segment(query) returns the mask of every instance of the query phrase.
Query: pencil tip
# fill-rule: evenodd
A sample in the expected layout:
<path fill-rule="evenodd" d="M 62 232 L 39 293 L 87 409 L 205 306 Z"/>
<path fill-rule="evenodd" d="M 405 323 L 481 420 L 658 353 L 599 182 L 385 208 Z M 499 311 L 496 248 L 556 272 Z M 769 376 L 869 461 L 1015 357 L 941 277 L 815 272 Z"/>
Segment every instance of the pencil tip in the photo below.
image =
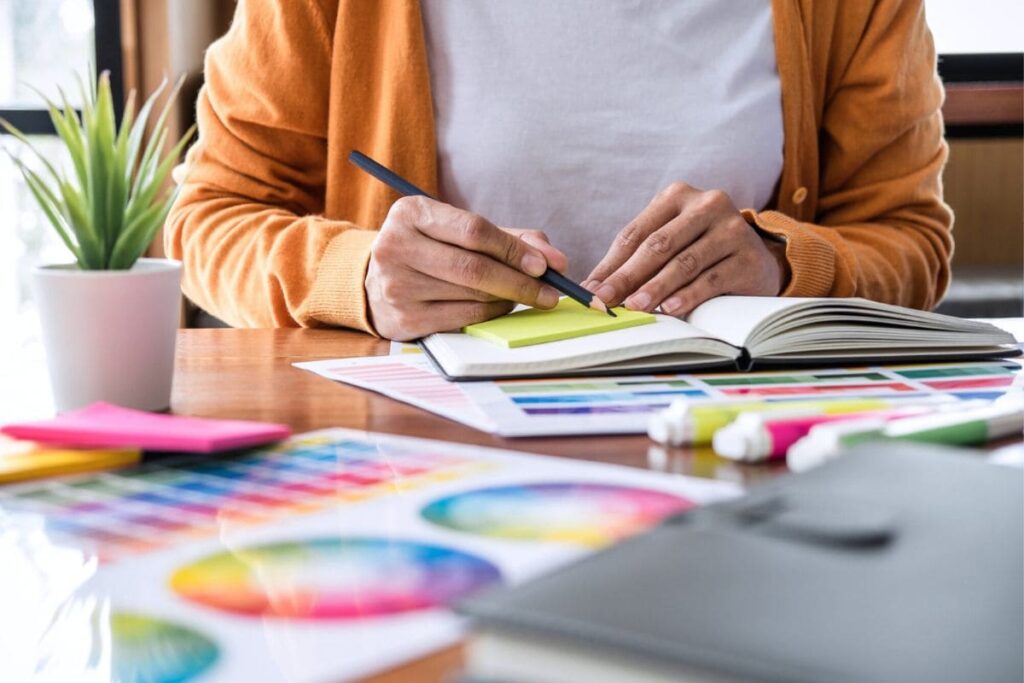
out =
<path fill-rule="evenodd" d="M 600 299 L 595 296 L 593 296 L 590 303 L 590 307 L 596 310 L 607 314 L 612 317 L 617 317 L 617 315 Z"/>

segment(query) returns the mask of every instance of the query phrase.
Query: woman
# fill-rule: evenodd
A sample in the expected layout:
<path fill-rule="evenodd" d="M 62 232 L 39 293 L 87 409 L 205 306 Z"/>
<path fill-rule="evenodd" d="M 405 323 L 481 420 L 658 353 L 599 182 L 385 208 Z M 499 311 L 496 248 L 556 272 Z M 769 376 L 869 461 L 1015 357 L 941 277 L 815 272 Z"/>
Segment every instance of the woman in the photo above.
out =
<path fill-rule="evenodd" d="M 205 87 L 198 102 L 200 141 L 189 154 L 184 189 L 167 223 L 166 250 L 185 263 L 184 290 L 201 307 L 235 326 L 344 326 L 402 340 L 495 317 L 519 302 L 548 308 L 558 295 L 532 277 L 550 266 L 578 277 L 607 304 L 684 315 L 707 298 L 723 294 L 863 297 L 923 308 L 937 304 L 948 283 L 952 217 L 941 196 L 940 174 L 946 158 L 933 45 L 920 0 L 774 0 L 602 3 L 579 0 L 461 3 L 448 0 L 241 0 L 232 28 L 207 54 Z M 350 149 L 362 150 L 443 200 L 402 199 L 345 161 Z"/>

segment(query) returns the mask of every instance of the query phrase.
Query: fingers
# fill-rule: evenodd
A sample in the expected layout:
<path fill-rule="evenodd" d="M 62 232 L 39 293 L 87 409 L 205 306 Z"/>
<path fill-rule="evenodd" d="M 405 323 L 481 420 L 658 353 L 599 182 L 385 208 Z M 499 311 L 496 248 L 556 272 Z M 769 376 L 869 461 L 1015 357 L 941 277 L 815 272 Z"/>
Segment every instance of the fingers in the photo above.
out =
<path fill-rule="evenodd" d="M 504 230 L 475 215 L 425 197 L 402 198 L 393 205 L 373 244 L 364 282 L 371 321 L 376 331 L 388 338 L 404 340 L 447 329 L 452 329 L 507 313 L 518 302 L 541 308 L 552 308 L 560 297 L 555 289 L 535 279 L 550 266 L 560 270 L 568 265 L 565 255 L 550 245 L 542 232 Z"/>
<path fill-rule="evenodd" d="M 694 242 L 677 253 L 652 277 L 625 300 L 624 305 L 632 310 L 645 311 L 650 312 L 659 306 L 671 294 L 696 279 L 701 273 L 715 265 L 733 253 L 737 246 L 721 236 L 710 232 L 706 232 Z"/>
<path fill-rule="evenodd" d="M 595 290 L 595 294 L 608 305 L 617 305 L 628 297 L 635 297 L 643 286 L 666 268 L 688 270 L 698 265 L 693 255 L 688 253 L 691 245 L 705 235 L 710 227 L 707 222 L 711 217 L 696 211 L 684 209 L 683 213 L 653 233 L 640 245 L 635 253 L 618 269 L 606 278 Z M 694 278 L 699 269 L 688 276 Z"/>
<path fill-rule="evenodd" d="M 475 302 L 435 302 L 430 307 L 430 316 L 438 316 L 445 320 L 450 321 L 453 329 L 459 329 L 467 325 L 491 319 L 506 314 L 511 311 L 514 306 L 511 302 L 500 301 L 487 303 Z"/>
<path fill-rule="evenodd" d="M 401 239 L 377 239 L 373 249 L 373 259 L 385 263 L 398 264 L 436 280 L 442 280 L 456 286 L 498 298 L 541 308 L 552 308 L 558 303 L 559 295 L 556 290 L 534 278 L 483 254 L 424 237 L 414 232 L 406 235 Z M 390 269 L 385 279 L 392 279 Z M 507 236 L 518 243 L 517 238 Z"/>
<path fill-rule="evenodd" d="M 585 285 L 589 285 L 590 281 L 602 282 L 625 264 L 647 238 L 678 215 L 681 202 L 696 190 L 682 183 L 675 183 L 656 195 L 643 211 L 619 232 L 605 257 L 594 269 L 585 281 Z"/>
<path fill-rule="evenodd" d="M 402 341 L 418 338 L 435 332 L 453 329 L 508 313 L 514 306 L 513 302 L 497 300 L 488 295 L 443 281 L 406 268 L 388 268 L 386 273 L 371 259 L 365 283 L 368 299 L 370 303 L 372 324 L 378 333 L 387 338 Z"/>
<path fill-rule="evenodd" d="M 467 325 L 491 319 L 508 313 L 514 307 L 511 302 L 442 301 L 444 302 L 427 302 L 417 306 L 394 311 L 389 314 L 385 327 L 378 323 L 377 329 L 385 337 L 399 341 L 406 341 L 419 338 L 438 331 L 457 330 Z"/>
<path fill-rule="evenodd" d="M 696 277 L 700 272 L 723 258 L 731 250 L 735 250 L 740 245 L 731 243 L 733 237 L 751 237 L 738 232 L 752 232 L 725 192 L 717 191 L 703 192 L 679 183 L 662 194 L 662 201 L 671 203 L 677 213 L 668 222 L 656 229 L 640 242 L 631 256 L 599 284 L 591 283 L 589 287 L 607 305 L 617 305 L 626 300 L 641 310 L 651 310 L 668 294 Z M 710 239 L 699 250 L 691 251 L 696 241 Z M 655 287 L 646 287 L 653 280 L 657 280 Z"/>
<path fill-rule="evenodd" d="M 564 272 L 568 270 L 569 262 L 567 256 L 561 251 L 551 244 L 546 234 L 539 230 L 525 230 L 502 228 L 520 238 L 543 253 L 550 267 L 560 272 Z"/>
<path fill-rule="evenodd" d="M 543 252 L 529 243 L 512 235 L 479 216 L 424 197 L 406 197 L 395 203 L 389 213 L 413 226 L 420 232 L 437 241 L 490 257 L 495 260 L 528 275 L 537 277 L 547 269 L 548 263 Z"/>
<path fill-rule="evenodd" d="M 735 281 L 735 274 L 736 259 L 726 259 L 701 273 L 687 285 L 674 292 L 661 303 L 663 313 L 677 317 L 684 317 L 702 303 L 714 297 L 730 293 L 730 283 Z"/>
<path fill-rule="evenodd" d="M 662 312 L 678 317 L 686 316 L 702 303 L 713 297 L 730 294 L 764 296 L 775 296 L 780 290 L 779 266 L 773 255 L 759 237 L 747 226 L 744 231 L 734 238 L 726 238 L 726 231 L 721 231 L 723 239 L 714 240 L 715 245 L 733 245 L 726 255 L 717 262 L 712 262 L 715 249 L 710 239 L 702 239 L 697 246 L 709 246 L 704 252 L 707 256 L 696 256 L 695 259 L 707 258 L 706 263 L 697 275 L 673 291 L 668 277 L 663 282 L 671 292 L 661 303 Z M 662 287 L 662 281 L 655 286 Z"/>
<path fill-rule="evenodd" d="M 375 276 L 373 280 L 375 288 L 375 298 L 390 306 L 397 308 L 426 302 L 447 301 L 473 301 L 487 303 L 499 301 L 498 297 L 430 276 L 406 267 L 390 269 L 385 277 Z"/>

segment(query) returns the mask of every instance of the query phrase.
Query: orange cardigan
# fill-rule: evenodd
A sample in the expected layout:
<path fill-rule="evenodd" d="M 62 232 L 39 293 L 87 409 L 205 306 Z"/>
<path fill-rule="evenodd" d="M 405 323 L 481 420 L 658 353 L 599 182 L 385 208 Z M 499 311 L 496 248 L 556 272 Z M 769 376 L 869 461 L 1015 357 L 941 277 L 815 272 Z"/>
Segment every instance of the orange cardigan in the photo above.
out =
<path fill-rule="evenodd" d="M 183 291 L 203 308 L 234 326 L 343 326 L 372 332 L 363 281 L 375 232 L 397 195 L 346 162 L 347 152 L 356 147 L 401 172 L 427 191 L 436 191 L 436 146 L 428 66 L 418 0 L 241 0 L 231 30 L 208 51 L 205 86 L 198 101 L 199 140 L 188 155 L 186 182 L 166 225 L 166 250 L 184 263 Z M 952 215 L 942 200 L 940 175 L 947 156 L 940 110 L 943 92 L 936 74 L 936 59 L 921 0 L 773 0 L 775 45 L 781 83 L 784 126 L 784 164 L 772 211 L 743 211 L 748 220 L 785 239 L 791 278 L 785 296 L 858 296 L 923 308 L 935 306 L 948 285 Z"/>

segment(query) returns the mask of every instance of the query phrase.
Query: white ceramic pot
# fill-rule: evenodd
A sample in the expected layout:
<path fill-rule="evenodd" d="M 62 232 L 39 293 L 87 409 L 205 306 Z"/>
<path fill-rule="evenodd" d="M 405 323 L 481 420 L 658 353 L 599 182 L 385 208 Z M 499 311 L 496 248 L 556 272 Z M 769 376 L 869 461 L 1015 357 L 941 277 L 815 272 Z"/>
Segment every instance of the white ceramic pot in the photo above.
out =
<path fill-rule="evenodd" d="M 75 265 L 44 266 L 34 270 L 34 284 L 55 405 L 59 413 L 80 408 L 96 401 L 105 401 L 126 407 L 150 411 L 164 410 L 170 406 L 176 335 L 179 322 L 181 262 L 161 259 L 140 259 L 132 269 L 124 271 L 82 271 Z"/>

